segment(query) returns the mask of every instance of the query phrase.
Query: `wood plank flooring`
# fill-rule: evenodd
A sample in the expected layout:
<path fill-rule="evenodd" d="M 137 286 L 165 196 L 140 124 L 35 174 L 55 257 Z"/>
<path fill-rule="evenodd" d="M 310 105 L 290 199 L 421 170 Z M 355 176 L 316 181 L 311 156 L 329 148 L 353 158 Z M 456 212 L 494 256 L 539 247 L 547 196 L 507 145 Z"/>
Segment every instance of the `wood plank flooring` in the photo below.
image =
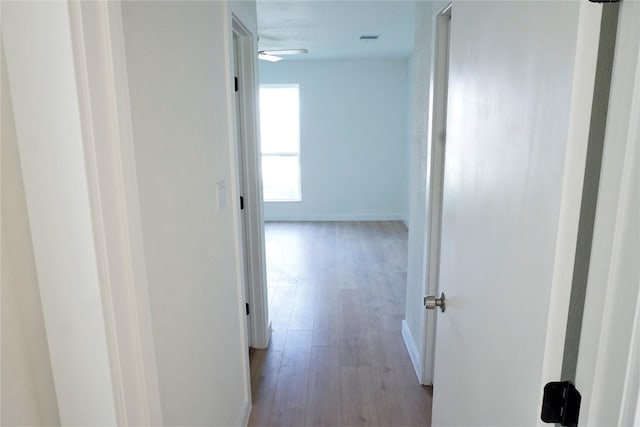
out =
<path fill-rule="evenodd" d="M 265 224 L 268 285 L 273 334 L 269 350 L 252 350 L 251 359 L 253 405 L 249 426 L 429 426 L 431 422 L 431 388 L 419 385 L 401 335 L 401 322 L 404 316 L 407 248 L 407 230 L 401 222 L 279 222 Z"/>

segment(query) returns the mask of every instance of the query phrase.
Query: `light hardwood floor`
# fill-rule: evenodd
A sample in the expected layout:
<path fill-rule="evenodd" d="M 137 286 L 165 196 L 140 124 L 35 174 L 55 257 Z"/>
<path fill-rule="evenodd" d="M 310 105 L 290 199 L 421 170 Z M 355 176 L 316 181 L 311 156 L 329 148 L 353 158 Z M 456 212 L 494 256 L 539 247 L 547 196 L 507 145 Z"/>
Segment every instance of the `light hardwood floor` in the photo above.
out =
<path fill-rule="evenodd" d="M 390 426 L 431 425 L 431 389 L 419 385 L 401 336 L 406 283 L 407 235 L 406 227 L 400 222 L 317 222 L 279 223 L 265 224 L 270 311 L 273 327 L 272 341 L 268 350 L 253 350 L 251 356 L 253 407 L 249 425 L 296 426 L 342 426 L 365 425 Z"/>

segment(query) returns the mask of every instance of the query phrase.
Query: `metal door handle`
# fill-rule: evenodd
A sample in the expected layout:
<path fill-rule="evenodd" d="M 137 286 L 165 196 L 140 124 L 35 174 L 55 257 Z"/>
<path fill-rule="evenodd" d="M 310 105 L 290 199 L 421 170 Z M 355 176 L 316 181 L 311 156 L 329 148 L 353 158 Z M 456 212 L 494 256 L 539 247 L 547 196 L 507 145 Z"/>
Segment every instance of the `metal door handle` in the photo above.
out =
<path fill-rule="evenodd" d="M 436 309 L 436 307 L 440 307 L 441 311 L 441 312 L 445 312 L 445 296 L 443 292 L 441 292 L 441 294 L 440 298 L 436 298 L 436 297 L 431 295 L 427 296 L 424 297 L 424 305 L 426 309 L 430 309 L 431 310 Z"/>

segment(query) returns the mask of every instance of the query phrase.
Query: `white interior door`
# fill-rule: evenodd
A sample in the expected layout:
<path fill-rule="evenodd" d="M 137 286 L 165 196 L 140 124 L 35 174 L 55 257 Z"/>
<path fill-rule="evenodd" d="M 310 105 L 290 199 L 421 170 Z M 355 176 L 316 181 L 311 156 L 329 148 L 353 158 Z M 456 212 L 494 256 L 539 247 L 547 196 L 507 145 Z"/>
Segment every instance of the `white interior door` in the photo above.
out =
<path fill-rule="evenodd" d="M 434 50 L 432 70 L 433 78 L 433 91 L 432 102 L 430 107 L 432 115 L 430 129 L 431 141 L 429 145 L 428 168 L 428 238 L 426 243 L 427 247 L 427 282 L 426 293 L 435 294 L 438 290 L 442 220 L 442 202 L 446 144 L 446 121 L 448 90 L 448 76 L 449 46 L 451 15 L 451 3 L 433 17 L 433 21 L 435 26 L 433 46 Z M 436 312 L 426 312 L 426 334 L 422 356 L 422 384 L 433 384 L 436 326 Z"/>
<path fill-rule="evenodd" d="M 242 122 L 243 118 L 242 110 L 240 106 L 241 100 L 239 94 L 239 65 L 240 49 L 238 37 L 234 31 L 233 38 L 234 66 L 235 104 L 235 109 L 237 160 L 238 187 L 240 195 L 240 227 L 242 234 L 242 242 L 243 246 L 242 250 L 244 270 L 244 290 L 246 309 L 246 315 L 250 317 L 251 291 L 249 284 L 249 278 L 252 276 L 248 270 L 250 264 L 247 249 L 250 245 L 248 238 L 246 213 L 244 206 L 246 201 L 245 197 L 245 176 L 244 151 L 244 127 Z M 251 322 L 248 317 L 247 326 L 247 330 L 248 342 L 251 347 L 252 341 L 252 332 Z"/>
<path fill-rule="evenodd" d="M 542 388 L 547 381 L 560 380 L 560 375 L 576 241 L 596 58 L 601 6 L 582 2 L 454 2 L 451 14 L 448 114 L 439 289 L 446 294 L 446 312 L 438 312 L 434 381 L 433 425 L 534 425 L 539 419 Z"/>
<path fill-rule="evenodd" d="M 271 335 L 271 325 L 268 313 L 268 305 L 263 214 L 262 208 L 261 157 L 258 139 L 258 96 L 257 51 L 257 38 L 234 13 L 232 19 L 234 66 L 235 74 L 238 78 L 238 90 L 235 97 L 235 106 L 237 145 L 235 167 L 235 172 L 238 176 L 238 195 L 244 198 L 244 207 L 239 213 L 240 224 L 243 235 L 242 243 L 243 247 L 245 295 L 249 304 L 248 323 L 250 346 L 259 349 L 264 349 L 268 347 Z"/>

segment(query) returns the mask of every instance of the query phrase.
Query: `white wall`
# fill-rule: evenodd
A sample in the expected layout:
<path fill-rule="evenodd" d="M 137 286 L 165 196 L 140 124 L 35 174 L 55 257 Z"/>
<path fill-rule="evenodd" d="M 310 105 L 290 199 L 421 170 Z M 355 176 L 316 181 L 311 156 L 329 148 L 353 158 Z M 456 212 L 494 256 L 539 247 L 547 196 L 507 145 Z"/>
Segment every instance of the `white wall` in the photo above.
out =
<path fill-rule="evenodd" d="M 2 97 L 1 114 L 1 184 L 1 234 L 2 238 L 1 283 L 1 369 L 1 425 L 60 425 L 56 396 L 55 392 L 35 264 L 22 177 L 12 105 L 3 51 L 0 80 Z"/>
<path fill-rule="evenodd" d="M 408 60 L 398 59 L 374 60 L 287 60 L 276 63 L 260 62 L 260 84 L 277 84 L 296 83 L 300 85 L 301 169 L 302 202 L 265 202 L 265 220 L 379 220 L 386 219 L 407 220 L 408 208 L 407 156 Z"/>
<path fill-rule="evenodd" d="M 142 224 L 163 419 L 166 425 L 236 425 L 244 422 L 250 408 L 247 345 L 239 282 L 238 229 L 231 144 L 233 132 L 231 102 L 231 15 L 226 2 L 124 2 L 122 7 Z M 249 30 L 256 31 L 255 2 L 240 2 L 232 4 Z M 226 189 L 226 207 L 217 209 L 216 185 L 224 180 Z"/>

